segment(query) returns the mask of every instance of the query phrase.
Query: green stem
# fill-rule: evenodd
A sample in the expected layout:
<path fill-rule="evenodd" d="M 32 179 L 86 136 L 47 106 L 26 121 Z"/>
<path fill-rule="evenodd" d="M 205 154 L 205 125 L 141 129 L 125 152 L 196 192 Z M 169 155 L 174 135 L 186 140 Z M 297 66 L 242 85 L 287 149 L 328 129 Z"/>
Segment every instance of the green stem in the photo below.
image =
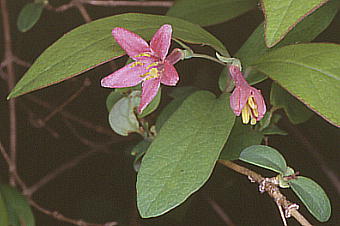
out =
<path fill-rule="evenodd" d="M 215 58 L 208 55 L 203 54 L 199 54 L 193 53 L 191 57 L 202 58 L 210 60 L 220 64 L 224 66 L 228 65 L 224 63 Z"/>

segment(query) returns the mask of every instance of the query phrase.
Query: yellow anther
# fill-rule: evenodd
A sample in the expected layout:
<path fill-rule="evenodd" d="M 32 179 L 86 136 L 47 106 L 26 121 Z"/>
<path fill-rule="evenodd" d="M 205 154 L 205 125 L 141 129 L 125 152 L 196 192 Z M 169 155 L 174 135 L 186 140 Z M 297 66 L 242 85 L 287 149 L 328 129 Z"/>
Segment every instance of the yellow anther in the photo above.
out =
<path fill-rule="evenodd" d="M 130 65 L 130 68 L 132 68 L 138 65 L 144 65 L 144 63 L 137 61 L 136 61 Z"/>
<path fill-rule="evenodd" d="M 252 108 L 253 109 L 257 109 L 257 105 L 255 104 L 253 96 L 250 96 L 248 99 L 248 103 L 251 109 Z"/>
<path fill-rule="evenodd" d="M 152 56 L 148 53 L 142 53 L 140 54 L 135 56 L 135 58 L 139 57 L 143 57 L 143 56 L 147 57 L 151 57 Z"/>
<path fill-rule="evenodd" d="M 256 120 L 255 118 L 251 118 L 250 124 L 253 125 L 255 125 L 257 121 Z"/>
<path fill-rule="evenodd" d="M 259 115 L 257 107 L 256 109 L 252 109 L 252 111 L 255 117 L 258 117 Z"/>
<path fill-rule="evenodd" d="M 148 71 L 148 72 L 142 75 L 139 76 L 142 77 L 148 77 L 144 80 L 150 80 L 148 79 L 156 78 L 160 76 L 159 72 L 157 68 L 152 68 L 152 69 Z"/>
<path fill-rule="evenodd" d="M 248 124 L 250 119 L 251 114 L 249 106 L 246 104 L 242 110 L 242 121 L 244 124 Z"/>
<path fill-rule="evenodd" d="M 160 63 L 159 62 L 155 62 L 150 64 L 146 67 L 147 70 L 152 67 L 155 66 L 156 66 Z"/>

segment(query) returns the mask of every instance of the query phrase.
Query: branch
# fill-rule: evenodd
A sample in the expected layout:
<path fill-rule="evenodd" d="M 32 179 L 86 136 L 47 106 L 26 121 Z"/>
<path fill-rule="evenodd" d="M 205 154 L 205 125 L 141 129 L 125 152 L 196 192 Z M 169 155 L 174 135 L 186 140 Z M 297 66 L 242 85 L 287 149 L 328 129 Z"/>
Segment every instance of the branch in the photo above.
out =
<path fill-rule="evenodd" d="M 163 7 L 168 8 L 172 6 L 174 2 L 172 1 L 123 1 L 97 0 L 80 0 L 81 3 L 88 4 L 98 6 L 109 6 L 113 7 L 122 6 L 143 7 Z"/>
<path fill-rule="evenodd" d="M 311 226 L 311 224 L 307 221 L 305 217 L 298 212 L 298 206 L 295 204 L 287 200 L 285 196 L 281 193 L 277 186 L 277 184 L 273 182 L 271 178 L 264 178 L 259 174 L 255 172 L 244 167 L 227 160 L 219 160 L 219 164 L 220 163 L 229 168 L 235 171 L 248 177 L 251 181 L 259 184 L 260 192 L 266 191 L 270 197 L 272 197 L 279 208 L 283 208 L 285 211 L 285 217 L 287 218 L 293 216 L 301 225 L 306 226 Z"/>
<path fill-rule="evenodd" d="M 8 77 L 7 78 L 7 85 L 9 91 L 13 89 L 15 85 L 15 73 L 13 61 L 15 60 L 12 49 L 12 42 L 10 30 L 9 16 L 7 7 L 6 0 L 1 0 L 0 5 L 2 17 L 3 25 L 4 43 L 5 51 L 4 56 L 5 60 L 3 61 L 7 62 L 6 68 Z M 10 157 L 12 165 L 12 169 L 10 173 L 16 172 L 16 164 L 17 142 L 17 131 L 16 108 L 16 103 L 15 99 L 11 99 L 8 101 L 9 107 L 9 125 L 10 132 L 9 145 Z M 10 178 L 10 184 L 15 186 L 15 180 L 13 174 Z"/>

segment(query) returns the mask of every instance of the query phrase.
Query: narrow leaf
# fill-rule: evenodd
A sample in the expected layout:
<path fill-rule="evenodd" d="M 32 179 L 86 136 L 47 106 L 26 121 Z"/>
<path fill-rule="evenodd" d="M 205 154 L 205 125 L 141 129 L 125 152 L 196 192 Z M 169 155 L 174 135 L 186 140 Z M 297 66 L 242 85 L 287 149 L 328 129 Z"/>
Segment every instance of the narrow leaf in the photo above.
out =
<path fill-rule="evenodd" d="M 283 0 L 277 1 L 267 0 L 263 0 L 262 3 L 263 12 L 264 12 L 266 20 L 265 31 L 265 38 L 267 47 L 272 47 L 284 38 L 285 35 L 292 29 L 302 20 L 307 16 L 316 10 L 329 0 Z"/>
<path fill-rule="evenodd" d="M 272 79 L 276 81 L 289 92 L 326 120 L 335 125 L 340 127 L 340 107 L 338 98 L 340 95 L 340 67 L 339 63 L 340 57 L 340 45 L 334 44 L 315 43 L 313 44 L 302 44 L 286 46 L 273 51 L 260 58 L 254 65 L 257 69 L 266 74 Z"/>
<path fill-rule="evenodd" d="M 123 27 L 140 35 L 148 41 L 160 26 L 166 23 L 173 25 L 173 37 L 189 43 L 207 45 L 212 47 L 225 56 L 227 52 L 223 44 L 207 31 L 198 26 L 180 19 L 171 17 L 155 15 L 127 13 L 97 20 L 79 27 L 66 34 L 42 53 L 11 92 L 7 98 L 15 97 L 68 79 L 102 64 L 125 54 L 125 53 L 114 40 L 111 34 L 111 30 L 115 27 Z"/>
<path fill-rule="evenodd" d="M 8 209 L 9 211 L 10 209 L 15 212 L 13 214 L 16 215 L 11 217 L 14 217 L 18 219 L 21 223 L 21 225 L 30 226 L 34 226 L 35 224 L 35 220 L 31 209 L 27 201 L 23 195 L 13 188 L 7 185 L 0 185 L 0 191 Z M 12 222 L 16 225 L 17 220 L 14 219 L 16 221 Z"/>
<path fill-rule="evenodd" d="M 287 168 L 286 162 L 283 156 L 276 150 L 275 149 L 268 146 L 262 145 L 253 145 L 243 150 L 240 155 L 239 159 L 245 162 L 256 165 L 257 166 L 271 170 L 275 172 L 283 174 L 286 172 Z"/>
<path fill-rule="evenodd" d="M 173 6 L 169 10 L 166 15 L 176 17 L 204 26 L 207 26 L 224 22 L 236 17 L 256 7 L 256 0 L 213 0 L 215 1 L 207 0 L 177 0 Z"/>
<path fill-rule="evenodd" d="M 287 92 L 276 83 L 275 82 L 272 84 L 270 96 L 270 101 L 273 106 L 279 107 L 284 109 L 289 119 L 292 123 L 297 124 L 302 123 L 308 120 L 313 114 L 309 109 L 294 97 Z"/>
<path fill-rule="evenodd" d="M 305 205 L 309 211 L 315 218 L 321 222 L 326 222 L 330 218 L 331 212 L 331 207 L 329 199 L 324 191 L 321 186 L 311 179 L 299 175 L 297 179 L 289 180 L 289 184 L 295 193 Z"/>
<path fill-rule="evenodd" d="M 17 26 L 20 32 L 25 32 L 29 30 L 36 24 L 40 17 L 41 16 L 44 4 L 42 3 L 27 3 L 22 9 L 19 14 L 17 22 Z"/>
<path fill-rule="evenodd" d="M 137 178 L 137 203 L 140 214 L 144 218 L 159 216 L 181 204 L 193 193 L 203 186 L 210 176 L 220 153 L 232 128 L 235 117 L 227 104 L 230 96 L 226 94 L 217 99 L 214 95 L 206 91 L 197 91 L 186 99 L 174 114 L 165 122 L 156 138 L 150 146 L 143 159 Z"/>

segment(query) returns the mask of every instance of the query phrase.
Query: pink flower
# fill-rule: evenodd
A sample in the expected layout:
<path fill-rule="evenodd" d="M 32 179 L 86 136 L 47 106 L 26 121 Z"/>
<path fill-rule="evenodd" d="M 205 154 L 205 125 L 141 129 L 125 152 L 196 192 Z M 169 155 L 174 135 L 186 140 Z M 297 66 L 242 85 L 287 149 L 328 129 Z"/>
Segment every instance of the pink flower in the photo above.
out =
<path fill-rule="evenodd" d="M 229 70 L 230 74 L 235 84 L 235 88 L 230 98 L 230 105 L 235 114 L 235 115 L 239 116 L 242 112 L 242 120 L 244 124 L 248 124 L 250 120 L 250 125 L 255 125 L 257 121 L 262 119 L 266 111 L 266 106 L 260 90 L 255 89 L 255 88 L 250 86 L 244 78 L 241 71 L 239 67 L 234 65 L 230 65 Z"/>
<path fill-rule="evenodd" d="M 142 91 L 140 104 L 138 108 L 140 114 L 156 95 L 160 86 L 160 83 L 170 86 L 175 86 L 179 79 L 178 73 L 177 72 L 173 65 L 181 59 L 182 59 L 182 51 L 176 48 L 169 56 L 167 56 L 171 42 L 172 33 L 172 29 L 171 25 L 165 24 L 156 32 L 151 40 L 149 45 L 146 41 L 136 34 L 123 28 L 117 27 L 112 30 L 112 34 L 116 41 L 135 62 L 129 64 L 109 75 L 101 80 L 101 85 L 104 87 L 114 88 L 131 87 L 136 85 L 142 82 Z"/>

